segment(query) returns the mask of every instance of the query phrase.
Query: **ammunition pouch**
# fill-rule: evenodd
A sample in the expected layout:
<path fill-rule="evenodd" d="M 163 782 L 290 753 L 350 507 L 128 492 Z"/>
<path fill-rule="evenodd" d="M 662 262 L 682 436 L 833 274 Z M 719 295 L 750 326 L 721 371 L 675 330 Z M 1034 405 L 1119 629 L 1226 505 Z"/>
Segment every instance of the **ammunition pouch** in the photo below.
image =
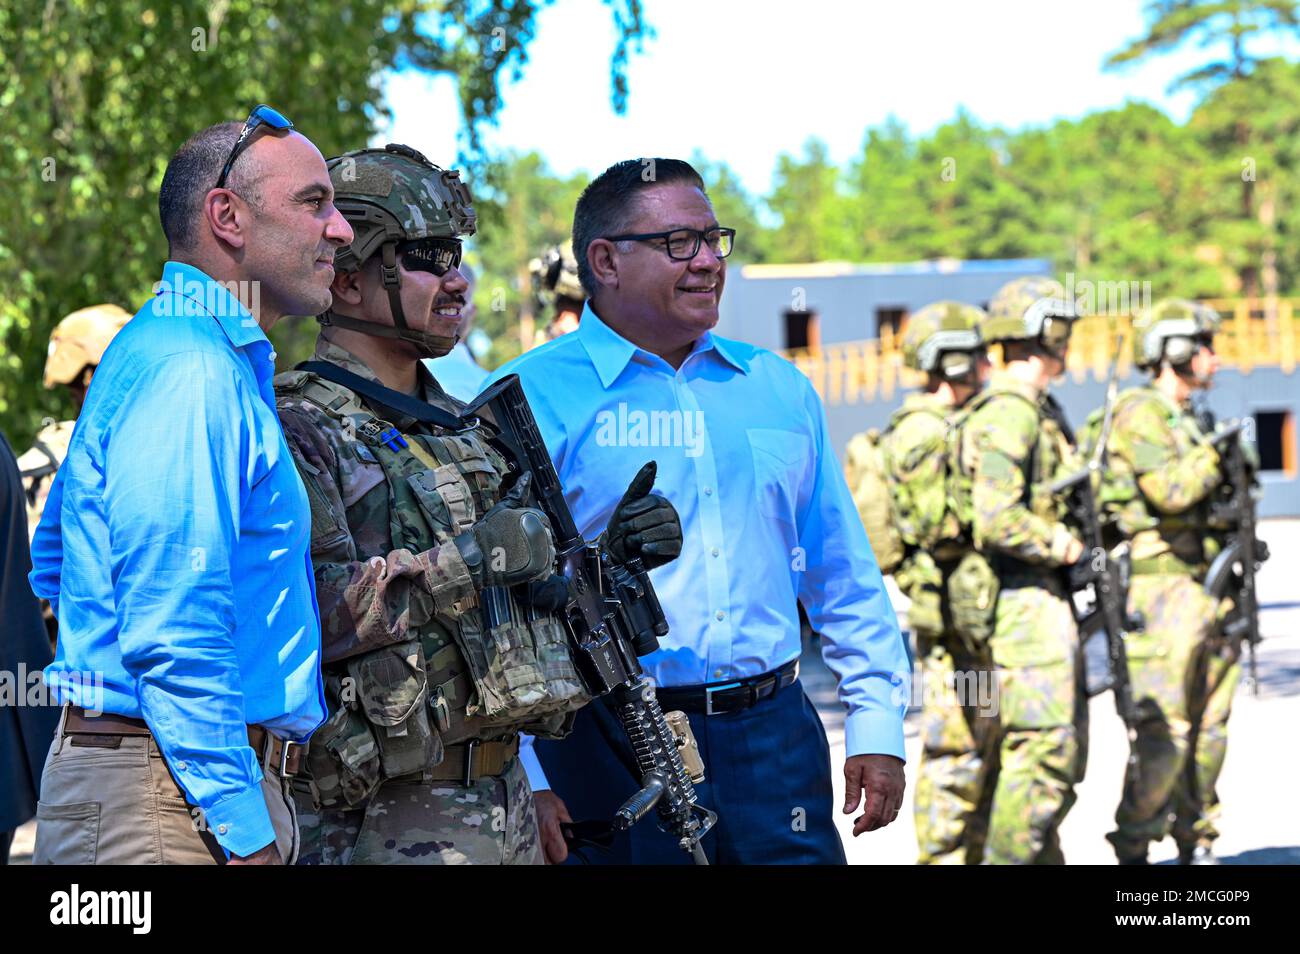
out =
<path fill-rule="evenodd" d="M 326 696 L 330 713 L 328 719 L 313 735 L 307 749 L 307 760 L 317 802 L 324 808 L 363 806 L 382 781 L 380 753 L 373 731 L 355 705 L 344 703 L 341 681 L 337 676 L 326 676 Z"/>
<path fill-rule="evenodd" d="M 943 603 L 943 572 L 930 552 L 917 549 L 907 554 L 894 574 L 895 580 L 903 592 L 911 602 L 908 612 L 908 621 L 912 631 L 931 637 L 937 637 L 944 632 Z"/>
<path fill-rule="evenodd" d="M 953 631 L 973 650 L 988 643 L 993 635 L 998 597 L 1001 587 L 998 576 L 986 555 L 973 549 L 963 556 L 949 575 L 946 586 Z"/>

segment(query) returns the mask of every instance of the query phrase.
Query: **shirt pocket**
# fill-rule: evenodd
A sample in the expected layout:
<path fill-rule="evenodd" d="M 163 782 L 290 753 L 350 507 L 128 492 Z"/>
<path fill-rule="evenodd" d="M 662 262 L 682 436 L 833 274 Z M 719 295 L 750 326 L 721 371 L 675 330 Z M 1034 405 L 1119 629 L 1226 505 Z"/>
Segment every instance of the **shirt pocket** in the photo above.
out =
<path fill-rule="evenodd" d="M 807 436 L 799 432 L 769 428 L 749 428 L 746 433 L 750 445 L 756 503 L 762 515 L 795 525 L 803 484 L 811 470 L 811 442 Z"/>

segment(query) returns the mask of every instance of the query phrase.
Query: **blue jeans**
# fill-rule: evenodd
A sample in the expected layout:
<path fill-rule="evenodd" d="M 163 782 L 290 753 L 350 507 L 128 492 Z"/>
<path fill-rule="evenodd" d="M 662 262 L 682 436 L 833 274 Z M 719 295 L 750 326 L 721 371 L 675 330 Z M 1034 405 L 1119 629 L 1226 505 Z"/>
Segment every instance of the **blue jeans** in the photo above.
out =
<path fill-rule="evenodd" d="M 746 711 L 708 716 L 688 715 L 704 761 L 707 779 L 695 787 L 701 804 L 718 813 L 718 823 L 701 841 L 712 864 L 843 864 L 847 861 L 833 818 L 829 747 L 820 719 L 798 681 Z M 574 821 L 607 820 L 640 785 L 628 769 L 633 756 L 619 720 L 601 700 L 579 711 L 572 735 L 561 741 L 537 741 L 536 750 L 554 792 L 564 800 Z M 658 829 L 653 811 L 628 832 L 616 834 L 613 849 L 583 848 L 569 863 L 618 864 L 690 864 L 690 858 L 671 836 Z"/>

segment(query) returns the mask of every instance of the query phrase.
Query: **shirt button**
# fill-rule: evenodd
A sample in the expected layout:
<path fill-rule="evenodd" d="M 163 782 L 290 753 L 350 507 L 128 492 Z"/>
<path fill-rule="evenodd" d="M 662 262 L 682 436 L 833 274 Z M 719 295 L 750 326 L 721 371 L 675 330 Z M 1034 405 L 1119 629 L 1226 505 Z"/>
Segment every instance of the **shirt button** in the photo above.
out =
<path fill-rule="evenodd" d="M 724 619 L 725 615 L 724 611 L 717 611 L 715 614 L 716 619 L 720 621 Z"/>
<path fill-rule="evenodd" d="M 713 674 L 715 678 L 721 678 L 724 674 L 722 669 L 718 667 Z"/>
<path fill-rule="evenodd" d="M 178 761 L 177 766 L 178 770 L 183 771 L 187 770 L 187 762 L 183 761 Z"/>
<path fill-rule="evenodd" d="M 273 362 L 277 359 L 278 355 L 275 351 L 271 351 L 268 356 L 269 360 Z"/>
<path fill-rule="evenodd" d="M 228 830 L 228 825 L 224 824 L 220 824 L 218 827 L 218 834 L 226 834 Z"/>
<path fill-rule="evenodd" d="M 711 496 L 713 492 L 713 488 L 707 486 L 703 489 L 706 496 Z"/>
<path fill-rule="evenodd" d="M 710 550 L 712 557 L 718 557 L 720 550 L 715 547 Z"/>

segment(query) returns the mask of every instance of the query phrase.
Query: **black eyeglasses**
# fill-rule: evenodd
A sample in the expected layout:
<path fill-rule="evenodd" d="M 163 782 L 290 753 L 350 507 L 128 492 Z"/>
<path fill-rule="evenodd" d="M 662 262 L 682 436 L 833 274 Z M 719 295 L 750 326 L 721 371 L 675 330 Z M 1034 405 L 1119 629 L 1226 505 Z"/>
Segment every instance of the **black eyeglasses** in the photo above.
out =
<path fill-rule="evenodd" d="M 735 229 L 715 227 L 707 230 L 684 228 L 664 232 L 616 235 L 604 237 L 610 241 L 662 241 L 669 257 L 674 260 L 689 261 L 698 254 L 702 242 L 707 244 L 713 254 L 720 259 L 729 256 L 734 246 Z"/>
<path fill-rule="evenodd" d="M 255 107 L 250 113 L 217 181 L 215 188 L 224 188 L 230 171 L 237 158 L 251 143 L 253 133 L 262 126 L 267 126 L 277 131 L 293 129 L 293 123 L 276 110 L 264 104 Z"/>
<path fill-rule="evenodd" d="M 421 238 L 397 243 L 397 251 L 401 258 L 403 266 L 409 271 L 426 271 L 440 277 L 453 268 L 459 267 L 462 259 L 462 243 L 459 239 L 443 238 Z"/>

